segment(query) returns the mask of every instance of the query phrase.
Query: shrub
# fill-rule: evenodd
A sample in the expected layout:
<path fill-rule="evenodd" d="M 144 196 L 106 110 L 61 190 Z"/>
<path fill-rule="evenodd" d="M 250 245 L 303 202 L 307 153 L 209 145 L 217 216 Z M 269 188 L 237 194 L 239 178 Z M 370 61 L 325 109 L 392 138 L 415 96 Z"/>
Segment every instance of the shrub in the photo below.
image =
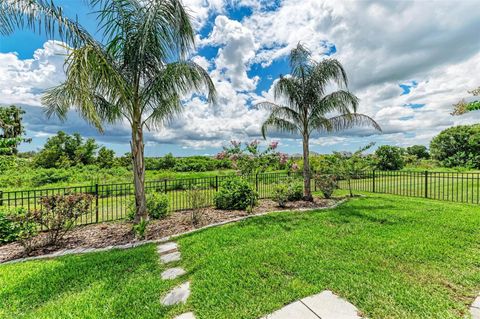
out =
<path fill-rule="evenodd" d="M 37 225 L 35 215 L 31 212 L 29 212 L 22 208 L 16 210 L 8 212 L 5 216 L 8 221 L 9 226 L 7 226 L 10 231 L 10 236 L 6 236 L 13 240 L 18 241 L 24 248 L 27 254 L 31 252 L 35 246 L 34 243 L 35 243 L 34 238 L 37 233 Z"/>
<path fill-rule="evenodd" d="M 432 158 L 439 161 L 446 167 L 457 167 L 459 166 L 471 168 L 480 168 L 480 124 L 475 125 L 465 125 L 448 128 L 432 139 L 430 146 L 430 150 Z"/>
<path fill-rule="evenodd" d="M 34 186 L 43 186 L 43 185 L 56 183 L 65 182 L 69 181 L 71 177 L 71 171 L 64 169 L 38 169 L 36 173 L 32 178 L 32 182 Z"/>
<path fill-rule="evenodd" d="M 286 203 L 289 199 L 289 188 L 286 184 L 282 183 L 274 186 L 272 199 L 281 207 L 284 208 L 286 205 Z"/>
<path fill-rule="evenodd" d="M 288 188 L 288 201 L 292 201 L 301 200 L 303 197 L 303 181 L 299 180 L 291 179 L 287 182 Z"/>
<path fill-rule="evenodd" d="M 83 215 L 89 213 L 93 197 L 88 194 L 68 194 L 64 195 L 56 195 L 41 197 L 40 202 L 42 208 L 34 212 L 34 220 L 40 225 L 44 227 L 47 231 L 47 245 L 54 245 L 63 238 L 66 233 L 74 226 L 76 220 Z"/>
<path fill-rule="evenodd" d="M 418 159 L 429 159 L 430 155 L 426 146 L 422 145 L 412 145 L 414 146 L 407 147 L 406 150 L 407 154 L 415 156 Z"/>
<path fill-rule="evenodd" d="M 152 192 L 154 193 L 147 194 L 147 204 L 146 202 L 148 214 L 151 218 L 156 219 L 160 219 L 164 218 L 168 215 L 168 211 L 169 201 L 167 195 L 162 193 L 156 192 Z"/>
<path fill-rule="evenodd" d="M 327 174 L 323 174 L 315 177 L 315 182 L 317 186 L 318 190 L 319 188 L 323 195 L 326 199 L 332 198 L 331 197 L 334 191 L 337 187 L 337 179 L 335 175 Z"/>
<path fill-rule="evenodd" d="M 378 148 L 375 152 L 377 160 L 377 168 L 381 170 L 399 170 L 403 168 L 404 164 L 402 156 L 404 152 L 400 147 L 393 146 L 387 145 L 383 145 Z"/>
<path fill-rule="evenodd" d="M 190 209 L 191 207 L 191 219 L 192 225 L 196 226 L 200 224 L 202 218 L 209 203 L 205 191 L 200 188 L 194 185 L 190 190 L 188 190 L 186 195 L 187 197 L 187 204 Z"/>
<path fill-rule="evenodd" d="M 30 233 L 36 229 L 36 226 L 34 222 L 30 223 L 21 223 L 19 218 L 26 214 L 26 210 L 23 208 L 19 208 L 15 209 L 8 209 L 0 212 L 0 244 L 3 244 L 15 241 L 22 238 L 26 233 Z"/>
<path fill-rule="evenodd" d="M 247 207 L 255 205 L 258 197 L 257 193 L 253 189 L 249 183 L 245 180 L 241 178 L 237 177 L 233 177 L 224 181 L 221 185 L 218 192 L 216 193 L 214 198 L 215 204 L 218 209 L 235 210 L 245 210 Z"/>
<path fill-rule="evenodd" d="M 148 224 L 148 221 L 142 218 L 138 224 L 133 225 L 132 230 L 136 238 L 142 240 L 146 237 L 145 236 Z"/>

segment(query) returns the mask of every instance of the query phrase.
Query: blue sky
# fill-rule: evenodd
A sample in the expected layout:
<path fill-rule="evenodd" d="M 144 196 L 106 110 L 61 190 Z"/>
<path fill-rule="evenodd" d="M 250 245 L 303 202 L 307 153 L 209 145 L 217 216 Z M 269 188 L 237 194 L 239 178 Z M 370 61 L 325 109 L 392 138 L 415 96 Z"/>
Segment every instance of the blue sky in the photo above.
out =
<path fill-rule="evenodd" d="M 274 80 L 289 72 L 287 56 L 290 49 L 300 41 L 311 49 L 316 59 L 336 58 L 345 66 L 350 80 L 350 90 L 360 98 L 360 111 L 375 118 L 384 129 L 381 135 L 369 129 L 357 129 L 329 135 L 319 134 L 313 136 L 311 149 L 316 152 L 327 153 L 333 150 L 353 150 L 374 141 L 377 145 L 390 144 L 405 146 L 416 144 L 428 145 L 431 138 L 444 128 L 457 124 L 474 123 L 478 113 L 455 118 L 450 116 L 451 106 L 455 101 L 468 95 L 466 91 L 479 85 L 480 37 L 477 31 L 480 27 L 480 16 L 473 1 L 450 2 L 400 1 L 368 1 L 356 2 L 307 0 L 300 2 L 292 0 L 263 1 L 247 0 L 228 1 L 216 0 L 184 0 L 191 13 L 198 36 L 197 50 L 191 58 L 207 69 L 214 80 L 220 97 L 218 106 L 210 106 L 196 96 L 185 97 L 185 113 L 161 129 L 146 133 L 146 155 L 156 156 L 171 152 L 176 155 L 214 154 L 231 139 L 247 141 L 261 138 L 259 128 L 266 114 L 251 107 L 256 103 L 273 99 L 271 88 Z M 22 150 L 37 150 L 55 131 L 79 132 L 86 137 L 93 137 L 122 155 L 129 150 L 129 128 L 123 123 L 108 127 L 104 135 L 100 134 L 72 112 L 65 123 L 45 118 L 40 101 L 41 94 L 46 88 L 60 84 L 63 77 L 63 51 L 46 37 L 28 31 L 19 30 L 7 37 L 0 37 L 0 104 L 18 104 L 26 110 L 25 120 L 27 132 L 34 142 L 22 146 Z M 83 1 L 67 0 L 54 0 L 70 18 L 77 16 L 81 24 L 96 37 L 96 17 Z M 271 139 L 280 140 L 281 151 L 295 153 L 301 152 L 301 144 L 297 137 L 272 134 Z"/>

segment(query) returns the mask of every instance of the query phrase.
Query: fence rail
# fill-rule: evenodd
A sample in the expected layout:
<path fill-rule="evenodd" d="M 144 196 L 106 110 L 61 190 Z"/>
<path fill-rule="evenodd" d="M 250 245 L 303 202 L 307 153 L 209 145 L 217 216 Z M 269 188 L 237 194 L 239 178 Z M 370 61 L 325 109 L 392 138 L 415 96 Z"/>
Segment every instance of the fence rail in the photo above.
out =
<path fill-rule="evenodd" d="M 441 172 L 423 171 L 425 172 L 407 171 L 374 171 L 366 172 L 352 179 L 351 184 L 353 190 L 360 191 L 391 194 L 413 197 L 421 197 L 439 200 L 476 204 L 480 204 L 480 173 Z M 340 188 L 344 189 L 348 189 L 348 182 L 342 179 L 339 183 Z"/>
<path fill-rule="evenodd" d="M 353 190 L 360 191 L 426 198 L 466 203 L 480 204 L 480 173 L 433 172 L 385 171 L 368 171 L 351 179 L 350 183 Z M 42 197 L 61 194 L 86 193 L 94 196 L 94 201 L 91 206 L 89 213 L 77 220 L 78 225 L 118 220 L 126 218 L 129 211 L 129 207 L 134 200 L 134 188 L 132 183 L 113 183 L 111 184 L 98 184 L 86 186 L 77 186 L 62 188 L 36 189 L 0 192 L 0 207 L 22 207 L 28 210 L 36 210 L 41 208 L 39 201 Z M 213 176 L 200 178 L 165 179 L 145 182 L 146 192 L 163 192 L 169 197 L 169 211 L 177 211 L 190 209 L 187 198 L 187 191 L 193 187 L 203 190 L 209 205 L 214 205 L 214 196 L 222 182 L 231 176 Z M 246 177 L 247 181 L 257 190 L 260 198 L 267 198 L 271 197 L 275 184 L 293 178 L 302 178 L 300 174 L 274 173 L 264 173 Z M 339 188 L 348 189 L 348 180 L 339 180 Z M 312 189 L 317 190 L 316 184 L 312 180 Z"/>
<path fill-rule="evenodd" d="M 41 208 L 39 201 L 44 196 L 84 193 L 92 195 L 94 199 L 89 213 L 80 217 L 77 221 L 78 225 L 88 224 L 125 219 L 129 212 L 129 207 L 134 201 L 134 187 L 132 183 L 115 183 L 111 184 L 98 184 L 86 186 L 77 186 L 61 188 L 37 189 L 0 192 L 0 207 L 20 207 L 30 210 L 36 210 Z M 222 182 L 231 176 L 227 175 L 196 178 L 166 179 L 145 182 L 146 192 L 158 192 L 165 193 L 169 200 L 169 211 L 175 211 L 186 210 L 192 208 L 188 206 L 187 191 L 194 187 L 203 191 L 209 205 L 214 205 L 214 196 Z M 291 178 L 301 178 L 299 174 L 292 175 L 285 173 L 273 172 L 275 173 L 265 173 L 244 177 L 258 193 L 260 198 L 267 198 L 271 197 L 274 185 Z"/>

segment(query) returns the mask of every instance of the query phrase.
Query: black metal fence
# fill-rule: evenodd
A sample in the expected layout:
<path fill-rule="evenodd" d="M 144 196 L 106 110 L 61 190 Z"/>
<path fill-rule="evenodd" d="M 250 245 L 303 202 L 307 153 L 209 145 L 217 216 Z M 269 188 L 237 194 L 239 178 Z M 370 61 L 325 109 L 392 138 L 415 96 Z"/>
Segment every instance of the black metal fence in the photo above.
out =
<path fill-rule="evenodd" d="M 366 172 L 357 176 L 351 180 L 351 186 L 353 190 L 360 191 L 382 193 L 414 197 L 421 197 L 433 199 L 465 203 L 480 204 L 480 173 L 441 172 L 423 171 L 425 172 L 407 171 L 377 171 L 375 170 Z M 348 189 L 348 181 L 342 179 L 339 183 L 340 188 L 344 189 Z"/>
<path fill-rule="evenodd" d="M 134 201 L 134 187 L 132 183 L 117 183 L 115 184 L 100 184 L 59 188 L 39 189 L 0 192 L 0 207 L 22 207 L 28 210 L 36 210 L 41 208 L 39 201 L 42 197 L 56 195 L 82 193 L 90 194 L 95 198 L 88 214 L 84 215 L 77 221 L 78 225 L 118 220 L 126 218 Z M 169 200 L 169 211 L 177 211 L 190 209 L 187 194 L 193 188 L 203 191 L 209 205 L 214 205 L 214 196 L 222 182 L 232 176 L 210 176 L 212 177 L 195 178 L 165 179 L 145 182 L 146 192 L 158 192 L 165 193 Z M 301 178 L 299 174 L 291 175 L 284 173 L 273 172 L 275 173 L 265 173 L 244 177 L 258 193 L 260 198 L 267 198 L 271 197 L 275 184 L 293 178 Z"/>

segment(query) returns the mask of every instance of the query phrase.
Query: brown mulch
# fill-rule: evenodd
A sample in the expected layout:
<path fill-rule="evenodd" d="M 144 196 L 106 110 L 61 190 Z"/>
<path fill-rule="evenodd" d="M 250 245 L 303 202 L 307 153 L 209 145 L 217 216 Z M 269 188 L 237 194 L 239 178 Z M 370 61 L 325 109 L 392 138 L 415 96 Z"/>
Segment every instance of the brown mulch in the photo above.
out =
<path fill-rule="evenodd" d="M 109 246 L 125 244 L 136 241 L 132 232 L 132 223 L 124 221 L 118 221 L 91 225 L 79 226 L 68 232 L 59 245 L 55 246 L 35 248 L 28 256 L 38 256 L 53 253 L 59 250 L 79 248 L 101 248 Z M 205 208 L 202 213 L 202 217 L 199 225 L 194 226 L 191 222 L 191 211 L 180 211 L 174 212 L 164 219 L 160 220 L 153 220 L 149 224 L 145 240 L 150 240 L 159 239 L 164 237 L 189 231 L 201 227 L 249 215 L 246 211 L 228 211 L 211 208 Z M 340 198 L 332 199 L 315 198 L 314 202 L 302 201 L 289 202 L 285 208 L 279 208 L 275 202 L 268 199 L 260 200 L 258 204 L 250 215 L 256 215 L 272 211 L 292 210 L 327 207 L 333 206 Z M 10 244 L 0 245 L 0 263 L 19 258 L 26 257 L 23 247 L 17 243 L 8 243 Z M 35 241 L 41 243 L 46 234 L 39 234 Z"/>

